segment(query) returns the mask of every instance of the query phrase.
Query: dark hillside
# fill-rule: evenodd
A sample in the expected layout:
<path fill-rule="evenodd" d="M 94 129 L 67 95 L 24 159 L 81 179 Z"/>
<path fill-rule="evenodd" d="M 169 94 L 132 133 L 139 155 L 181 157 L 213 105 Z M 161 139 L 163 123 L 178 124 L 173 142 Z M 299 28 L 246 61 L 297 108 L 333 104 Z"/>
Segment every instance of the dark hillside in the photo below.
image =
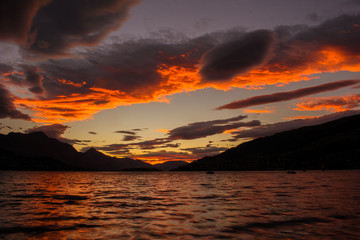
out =
<path fill-rule="evenodd" d="M 178 168 L 178 170 L 270 170 L 293 169 L 347 169 L 360 168 L 360 115 L 355 115 L 319 125 L 300 128 L 295 130 L 279 133 L 272 136 L 260 138 L 241 144 L 218 155 L 211 157 L 206 157 L 198 160 L 192 163 Z"/>

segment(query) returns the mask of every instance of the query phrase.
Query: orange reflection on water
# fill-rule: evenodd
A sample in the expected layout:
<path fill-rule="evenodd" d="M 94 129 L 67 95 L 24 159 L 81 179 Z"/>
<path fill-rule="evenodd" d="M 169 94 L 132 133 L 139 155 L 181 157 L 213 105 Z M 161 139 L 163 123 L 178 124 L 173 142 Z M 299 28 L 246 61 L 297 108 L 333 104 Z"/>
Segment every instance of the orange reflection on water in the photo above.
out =
<path fill-rule="evenodd" d="M 24 216 L 24 222 L 19 222 L 19 225 L 25 225 L 24 228 L 28 229 L 27 231 L 34 231 L 46 234 L 44 239 L 78 238 L 91 230 L 91 228 L 80 228 L 80 226 L 91 226 L 93 206 L 91 206 L 89 202 L 94 190 L 92 184 L 88 184 L 87 179 L 81 179 L 81 173 L 77 173 L 75 178 L 70 173 L 62 172 L 31 172 L 23 181 L 26 188 L 26 193 L 17 195 L 19 199 L 23 199 L 21 207 L 21 212 L 31 214 Z M 29 217 L 29 221 L 25 220 Z M 42 238 L 40 236 L 36 238 Z"/>
<path fill-rule="evenodd" d="M 360 171 L 299 171 L 295 174 L 288 174 L 284 171 L 264 172 L 216 172 L 210 175 L 203 172 L 35 172 L 7 171 L 1 172 L 0 192 L 1 214 L 0 222 L 2 238 L 7 239 L 160 239 L 164 238 L 173 239 L 213 239 L 217 238 L 238 239 L 299 239 L 347 239 L 357 239 L 360 215 L 358 208 L 360 193 Z"/>

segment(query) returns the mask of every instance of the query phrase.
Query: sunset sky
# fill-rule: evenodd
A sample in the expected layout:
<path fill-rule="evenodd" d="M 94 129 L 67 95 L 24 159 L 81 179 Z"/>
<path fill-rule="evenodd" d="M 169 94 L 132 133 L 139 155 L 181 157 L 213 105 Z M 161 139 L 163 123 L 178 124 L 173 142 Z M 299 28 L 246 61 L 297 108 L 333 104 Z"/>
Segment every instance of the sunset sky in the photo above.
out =
<path fill-rule="evenodd" d="M 48 136 L 73 145 L 79 152 L 93 147 L 106 154 L 119 157 L 130 157 L 152 163 L 174 160 L 190 161 L 219 153 L 248 140 L 303 126 L 318 124 L 335 119 L 360 113 L 360 0 L 128 0 L 10 0 L 0 2 L 0 133 L 44 131 Z"/>

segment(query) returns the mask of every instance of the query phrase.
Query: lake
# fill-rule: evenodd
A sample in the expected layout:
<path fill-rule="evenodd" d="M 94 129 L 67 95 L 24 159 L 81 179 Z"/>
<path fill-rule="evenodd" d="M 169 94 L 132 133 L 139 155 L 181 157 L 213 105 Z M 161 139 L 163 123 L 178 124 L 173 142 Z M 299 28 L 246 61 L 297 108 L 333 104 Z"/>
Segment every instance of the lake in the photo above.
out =
<path fill-rule="evenodd" d="M 309 171 L 290 174 L 283 172 L 216 172 L 212 175 L 201 172 L 34 172 L 0 171 L 0 239 L 360 239 L 360 170 L 347 171 Z"/>

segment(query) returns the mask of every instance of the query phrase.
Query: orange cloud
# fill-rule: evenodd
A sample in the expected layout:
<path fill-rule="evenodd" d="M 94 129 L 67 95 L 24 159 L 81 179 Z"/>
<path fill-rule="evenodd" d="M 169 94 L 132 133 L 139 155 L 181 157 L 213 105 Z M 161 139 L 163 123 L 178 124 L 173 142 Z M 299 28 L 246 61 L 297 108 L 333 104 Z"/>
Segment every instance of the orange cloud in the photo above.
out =
<path fill-rule="evenodd" d="M 167 129 L 157 129 L 158 132 L 163 133 L 167 133 L 171 130 Z"/>
<path fill-rule="evenodd" d="M 187 68 L 180 66 L 174 66 L 163 64 L 158 66 L 157 72 L 166 80 L 161 86 L 165 88 L 157 93 L 171 94 L 183 91 L 190 91 L 209 87 L 221 90 L 228 90 L 235 87 L 254 89 L 261 88 L 266 85 L 277 85 L 288 84 L 288 83 L 319 78 L 312 75 L 320 73 L 327 72 L 347 71 L 358 72 L 360 68 L 360 56 L 349 56 L 334 48 L 332 49 L 328 47 L 318 51 L 314 56 L 312 56 L 315 61 L 309 59 L 304 65 L 294 66 L 269 62 L 263 66 L 241 75 L 235 77 L 228 81 L 208 82 L 202 81 L 198 68 Z"/>
<path fill-rule="evenodd" d="M 259 38 L 258 46 L 268 46 L 259 56 L 256 60 L 256 64 L 241 64 L 241 60 L 247 56 L 235 54 L 231 51 L 232 44 L 217 38 L 215 34 L 208 34 L 201 37 L 174 44 L 166 44 L 154 40 L 131 41 L 124 44 L 118 43 L 100 48 L 76 60 L 71 59 L 53 60 L 39 64 L 43 78 L 45 94 L 38 98 L 31 99 L 22 97 L 18 97 L 15 102 L 17 106 L 33 110 L 34 120 L 39 122 L 58 123 L 69 121 L 83 120 L 104 109 L 114 108 L 118 106 L 155 101 L 168 101 L 165 97 L 178 93 L 207 88 L 213 88 L 221 90 L 228 90 L 235 87 L 241 88 L 256 89 L 269 85 L 281 86 L 288 83 L 317 78 L 315 74 L 327 72 L 348 71 L 359 72 L 360 66 L 360 50 L 358 43 L 358 22 L 360 15 L 336 17 L 319 25 L 302 29 L 294 35 L 284 38 L 279 30 L 263 32 L 259 34 L 271 35 L 271 42 L 264 42 Z M 204 74 L 204 62 L 209 51 L 214 53 L 214 48 L 216 53 L 210 56 L 217 68 L 209 71 L 216 77 L 205 79 L 209 74 Z M 248 40 L 254 37 L 254 33 L 239 32 L 238 36 L 228 35 L 224 38 L 234 42 L 245 36 Z M 270 110 L 247 109 L 246 112 L 269 113 Z M 233 59 L 240 62 L 229 69 L 226 63 Z M 252 50 L 243 49 L 245 53 L 251 56 Z M 229 50 L 226 55 L 220 54 L 222 49 Z M 6 76 L 13 81 L 20 79 L 10 76 Z M 227 71 L 224 78 L 220 71 Z M 253 43 L 245 39 L 247 44 Z M 66 46 L 66 51 L 71 46 Z M 130 8 L 131 3 L 126 9 Z M 257 47 L 252 49 L 256 51 Z"/>
<path fill-rule="evenodd" d="M 104 88 L 96 87 L 90 88 L 90 93 L 74 93 L 68 96 L 59 96 L 53 99 L 27 99 L 17 98 L 15 102 L 19 107 L 25 107 L 34 111 L 34 121 L 39 122 L 56 123 L 83 120 L 102 110 L 114 108 L 121 105 L 128 105 L 138 103 L 147 103 L 153 101 L 167 101 L 166 96 L 186 91 L 193 91 L 204 88 L 211 87 L 216 89 L 227 90 L 234 87 L 240 87 L 245 88 L 275 84 L 284 84 L 296 81 L 313 79 L 311 74 L 325 72 L 332 72 L 344 70 L 353 71 L 360 69 L 360 59 L 349 58 L 337 51 L 325 50 L 327 51 L 320 51 L 318 61 L 301 68 L 292 69 L 288 66 L 280 66 L 267 64 L 246 74 L 236 77 L 230 81 L 220 82 L 202 82 L 199 73 L 199 69 L 192 67 L 173 66 L 164 64 L 158 65 L 156 71 L 161 75 L 161 80 L 157 88 L 142 89 L 142 94 L 132 95 L 128 93 L 117 90 L 111 90 Z M 86 82 L 78 83 L 64 79 L 57 79 L 60 83 L 78 88 L 84 86 Z M 244 112 L 249 113 L 271 113 L 272 110 L 245 109 Z"/>
<path fill-rule="evenodd" d="M 215 84 L 215 87 L 221 89 L 226 90 L 232 87 L 252 87 L 257 86 L 259 87 L 267 85 L 284 84 L 305 80 L 309 80 L 317 78 L 317 77 L 311 75 L 326 72 L 349 71 L 358 72 L 360 68 L 360 56 L 348 56 L 335 49 L 328 48 L 319 51 L 314 57 L 315 61 L 307 60 L 310 61 L 300 66 L 293 66 L 277 63 L 273 64 L 270 62 L 261 67 L 251 71 L 249 73 L 236 77 L 229 82 L 219 84 Z M 211 87 L 211 84 L 205 84 Z"/>
<path fill-rule="evenodd" d="M 147 103 L 152 101 L 169 102 L 165 97 L 179 92 L 196 90 L 195 84 L 201 80 L 196 74 L 196 70 L 182 67 L 161 65 L 158 70 L 162 77 L 162 81 L 160 85 L 157 89 L 150 89 L 148 94 L 145 88 L 143 94 L 136 94 L 134 95 L 124 92 L 97 87 L 90 88 L 90 93 L 74 93 L 68 96 L 64 95 L 51 99 L 38 99 L 22 98 L 18 97 L 15 102 L 18 107 L 29 109 L 33 111 L 33 121 L 37 122 L 52 123 L 63 123 L 69 121 L 75 121 L 84 120 L 88 118 L 102 110 L 114 108 L 120 106 L 129 105 L 139 103 Z M 65 79 L 56 79 L 59 83 L 72 86 L 76 88 L 82 88 L 87 82 L 78 83 Z"/>
<path fill-rule="evenodd" d="M 355 94 L 355 95 L 336 97 L 329 97 L 309 98 L 305 99 L 303 102 L 296 104 L 297 107 L 293 109 L 295 110 L 302 111 L 315 111 L 324 110 L 334 112 L 341 112 L 345 111 L 359 107 L 360 101 L 360 94 Z"/>
<path fill-rule="evenodd" d="M 239 131 L 239 129 L 228 129 L 230 130 L 226 130 L 222 133 L 227 134 L 232 134 L 232 132 L 237 131 Z"/>
<path fill-rule="evenodd" d="M 151 98 L 145 99 L 134 98 L 117 90 L 111 90 L 99 88 L 90 88 L 91 92 L 85 94 L 75 93 L 68 96 L 60 96 L 55 99 L 49 99 L 45 100 L 39 99 L 25 99 L 17 98 L 14 103 L 19 107 L 30 109 L 34 112 L 33 122 L 54 123 L 61 123 L 69 121 L 77 121 L 86 119 L 102 110 L 114 108 L 120 105 L 128 105 L 136 103 L 143 103 L 155 100 Z"/>
<path fill-rule="evenodd" d="M 85 85 L 87 83 L 85 82 L 79 83 L 75 83 L 69 80 L 63 79 L 56 79 L 61 83 L 66 85 L 70 85 L 73 86 L 77 88 L 79 88 Z"/>
<path fill-rule="evenodd" d="M 243 112 L 246 113 L 260 113 L 265 114 L 272 113 L 276 110 L 272 109 L 244 109 Z"/>
<path fill-rule="evenodd" d="M 158 91 L 157 90 L 157 95 L 168 94 L 173 94 L 184 91 L 191 91 L 195 90 L 200 89 L 197 85 L 200 83 L 201 79 L 198 73 L 198 69 L 194 68 L 188 68 L 180 66 L 173 66 L 165 64 L 160 64 L 162 65 L 158 65 L 156 70 L 161 76 L 163 80 Z"/>
<path fill-rule="evenodd" d="M 4 73 L 0 74 L 0 75 L 5 76 L 9 76 L 13 74 L 14 74 L 14 72 L 10 72 L 8 73 Z"/>

